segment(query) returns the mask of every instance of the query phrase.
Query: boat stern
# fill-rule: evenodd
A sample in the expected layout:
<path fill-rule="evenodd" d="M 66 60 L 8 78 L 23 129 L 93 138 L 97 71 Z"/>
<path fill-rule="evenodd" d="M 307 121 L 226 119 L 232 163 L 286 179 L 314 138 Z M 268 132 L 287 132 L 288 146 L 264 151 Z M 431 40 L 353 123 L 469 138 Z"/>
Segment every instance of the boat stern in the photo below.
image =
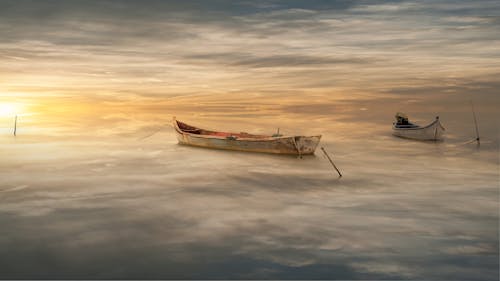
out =
<path fill-rule="evenodd" d="M 298 154 L 305 155 L 310 154 L 314 154 L 315 151 L 320 141 L 321 137 L 321 135 L 317 135 L 319 136 L 298 136 L 294 137 L 294 142 L 296 146 L 297 152 Z"/>

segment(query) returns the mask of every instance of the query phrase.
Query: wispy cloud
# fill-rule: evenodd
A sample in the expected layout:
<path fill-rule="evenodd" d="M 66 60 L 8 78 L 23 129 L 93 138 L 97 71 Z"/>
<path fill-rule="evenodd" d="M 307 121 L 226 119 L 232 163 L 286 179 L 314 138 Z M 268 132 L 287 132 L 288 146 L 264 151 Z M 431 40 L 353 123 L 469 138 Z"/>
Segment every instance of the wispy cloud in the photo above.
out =
<path fill-rule="evenodd" d="M 243 1 L 188 2 L 152 1 L 141 2 L 127 1 L 56 1 L 50 2 L 2 1 L 0 12 L 0 57 L 3 63 L 0 69 L 3 79 L 2 91 L 32 91 L 52 89 L 61 93 L 66 88 L 80 88 L 82 92 L 131 90 L 144 95 L 155 95 L 160 92 L 165 96 L 191 93 L 206 90 L 212 93 L 224 93 L 229 87 L 251 92 L 267 91 L 270 86 L 279 84 L 282 90 L 321 88 L 330 90 L 379 91 L 418 81 L 431 81 L 439 84 L 439 79 L 481 77 L 493 77 L 500 72 L 498 65 L 500 54 L 495 46 L 500 39 L 497 32 L 499 25 L 498 3 L 494 1 L 478 1 L 471 3 L 448 1 L 388 1 L 368 2 L 334 1 L 275 1 L 261 2 L 257 5 Z M 306 75 L 300 82 L 295 78 L 299 71 Z M 260 88 L 249 82 L 257 80 Z"/>

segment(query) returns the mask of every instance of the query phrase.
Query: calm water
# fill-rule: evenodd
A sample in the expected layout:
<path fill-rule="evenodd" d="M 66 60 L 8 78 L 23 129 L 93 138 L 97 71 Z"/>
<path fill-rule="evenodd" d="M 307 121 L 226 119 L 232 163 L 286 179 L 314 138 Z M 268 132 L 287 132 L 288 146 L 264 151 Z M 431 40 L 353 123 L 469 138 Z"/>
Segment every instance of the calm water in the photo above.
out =
<path fill-rule="evenodd" d="M 289 101 L 285 104 L 276 100 L 245 102 L 206 99 L 196 104 L 183 107 L 152 106 L 147 113 L 76 116 L 62 121 L 35 114 L 21 118 L 19 134 L 16 138 L 9 136 L 7 120 L 3 120 L 0 142 L 0 279 L 64 278 L 209 279 L 387 279 L 498 280 L 499 246 L 499 164 L 497 106 L 486 101 L 476 104 L 483 137 L 482 147 L 463 143 L 474 137 L 469 107 L 461 101 L 443 108 L 438 101 L 421 100 L 404 103 L 390 99 L 379 101 L 321 100 L 308 103 Z M 210 150 L 178 145 L 169 126 L 154 134 L 173 115 L 186 122 L 210 128 L 271 134 L 279 127 L 284 134 L 323 134 L 321 145 L 329 151 L 344 175 L 340 180 L 319 149 L 315 156 L 302 158 Z M 394 113 L 401 108 L 411 108 L 410 115 L 422 123 L 430 122 L 438 112 L 446 128 L 447 140 L 439 143 L 409 141 L 390 136 L 390 127 Z"/>

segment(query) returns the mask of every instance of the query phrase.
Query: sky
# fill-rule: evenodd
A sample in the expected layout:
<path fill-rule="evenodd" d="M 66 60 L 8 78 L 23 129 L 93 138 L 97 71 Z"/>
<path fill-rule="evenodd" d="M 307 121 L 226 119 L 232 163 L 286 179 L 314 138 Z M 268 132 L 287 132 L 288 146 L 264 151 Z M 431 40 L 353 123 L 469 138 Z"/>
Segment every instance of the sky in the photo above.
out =
<path fill-rule="evenodd" d="M 496 1 L 151 1 L 2 1 L 0 5 L 0 100 L 7 101 L 29 99 L 49 100 L 55 97 L 72 98 L 72 102 L 93 102 L 106 100 L 133 101 L 191 95 L 262 95 L 266 97 L 304 95 L 319 93 L 342 96 L 379 95 L 425 95 L 442 93 L 461 94 L 479 91 L 487 96 L 495 95 L 499 83 L 500 62 L 500 3 Z"/>

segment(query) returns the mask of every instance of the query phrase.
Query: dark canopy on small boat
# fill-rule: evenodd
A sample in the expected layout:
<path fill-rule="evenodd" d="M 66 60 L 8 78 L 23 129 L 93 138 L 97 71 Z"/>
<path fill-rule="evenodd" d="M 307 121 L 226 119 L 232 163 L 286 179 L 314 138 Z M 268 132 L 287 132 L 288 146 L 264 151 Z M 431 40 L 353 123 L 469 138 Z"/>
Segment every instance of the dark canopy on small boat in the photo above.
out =
<path fill-rule="evenodd" d="M 396 120 L 398 125 L 405 125 L 409 124 L 408 116 L 404 113 L 400 112 L 397 112 L 395 116 Z"/>

